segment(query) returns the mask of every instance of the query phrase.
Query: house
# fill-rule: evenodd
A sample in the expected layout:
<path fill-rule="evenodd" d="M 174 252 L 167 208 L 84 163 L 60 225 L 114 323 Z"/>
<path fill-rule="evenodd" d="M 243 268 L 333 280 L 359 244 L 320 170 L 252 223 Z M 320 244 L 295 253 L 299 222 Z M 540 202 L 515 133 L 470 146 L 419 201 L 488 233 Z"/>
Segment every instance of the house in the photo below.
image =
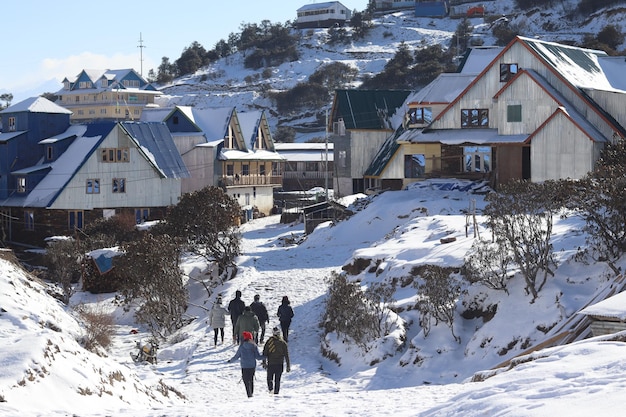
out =
<path fill-rule="evenodd" d="M 333 143 L 308 143 L 276 143 L 275 147 L 278 154 L 285 158 L 282 187 L 284 191 L 294 191 L 307 190 L 317 187 L 332 188 L 333 182 L 333 164 L 334 160 L 333 151 Z"/>
<path fill-rule="evenodd" d="M 63 80 L 63 88 L 55 93 L 58 97 L 58 104 L 72 111 L 71 122 L 86 122 L 98 120 L 113 120 L 117 121 L 130 120 L 139 120 L 144 108 L 154 105 L 155 97 L 162 95 L 156 88 L 133 69 L 122 69 L 118 70 L 83 70 L 74 78 Z"/>
<path fill-rule="evenodd" d="M 442 152 L 441 144 L 437 142 L 414 144 L 407 138 L 422 131 L 455 99 L 497 55 L 503 49 L 499 47 L 477 47 L 468 50 L 461 60 L 457 73 L 443 73 L 422 89 L 409 95 L 402 107 L 405 116 L 402 123 L 380 148 L 363 175 L 371 190 L 400 189 L 417 180 L 441 174 L 442 167 L 448 159 Z"/>
<path fill-rule="evenodd" d="M 364 174 L 369 164 L 385 141 L 402 121 L 405 112 L 397 113 L 411 91 L 391 90 L 336 90 L 329 120 L 328 131 L 332 132 L 331 139 L 334 145 L 334 167 L 335 171 L 333 187 L 336 196 L 345 196 L 365 191 L 370 185 L 365 183 Z"/>
<path fill-rule="evenodd" d="M 264 111 L 237 112 L 235 108 L 198 108 L 186 106 L 177 106 L 169 109 L 155 108 L 146 110 L 141 117 L 145 121 L 163 121 L 169 128 L 177 148 L 190 172 L 190 177 L 183 180 L 183 192 L 192 192 L 208 186 L 220 186 L 243 207 L 248 210 L 254 207 L 261 213 L 269 214 L 274 205 L 273 198 L 273 190 L 282 186 L 282 165 L 284 160 L 275 150 L 267 118 Z"/>
<path fill-rule="evenodd" d="M 375 0 L 375 9 L 380 11 L 395 10 L 414 8 L 416 3 L 416 0 Z"/>
<path fill-rule="evenodd" d="M 170 132 L 164 123 L 117 122 L 108 121 L 86 124 L 70 124 L 68 111 L 43 98 L 39 97 L 25 100 L 0 112 L 2 119 L 16 120 L 15 131 L 4 125 L 0 138 L 2 160 L 0 170 L 5 187 L 0 196 L 0 209 L 2 213 L 4 240 L 39 245 L 46 237 L 70 233 L 97 219 L 123 213 L 134 215 L 138 223 L 149 218 L 162 216 L 166 207 L 177 203 L 181 193 L 181 180 L 189 174 L 175 147 Z M 50 130 L 46 125 L 56 127 Z"/>
<path fill-rule="evenodd" d="M 335 26 L 342 26 L 348 22 L 351 18 L 351 11 L 341 3 L 337 1 L 329 1 L 331 2 L 314 3 L 303 6 L 297 9 L 297 18 L 295 24 L 297 29 L 312 28 L 329 28 Z"/>
<path fill-rule="evenodd" d="M 413 164 L 420 176 L 448 176 L 489 179 L 494 187 L 514 179 L 527 179 L 535 182 L 568 178 L 575 179 L 581 178 L 594 168 L 595 163 L 606 143 L 625 136 L 626 81 L 618 75 L 626 70 L 624 58 L 609 57 L 603 52 L 521 37 L 517 37 L 498 54 L 427 126 L 404 124 L 396 133 L 394 148 L 387 152 L 388 156 L 374 167 L 367 174 L 379 178 L 397 178 L 399 172 L 408 165 L 406 155 L 414 155 L 413 159 L 431 161 L 421 168 L 419 162 Z M 388 157 L 399 148 L 398 143 L 406 150 L 395 159 Z M 410 181 L 405 175 L 403 184 Z"/>
<path fill-rule="evenodd" d="M 626 292 L 621 292 L 604 300 L 585 308 L 578 313 L 586 316 L 591 321 L 590 325 L 592 336 L 600 336 L 620 332 L 626 330 Z"/>
<path fill-rule="evenodd" d="M 415 13 L 416 17 L 443 17 L 448 15 L 449 11 L 449 1 L 445 0 L 434 1 L 432 0 L 415 0 Z"/>

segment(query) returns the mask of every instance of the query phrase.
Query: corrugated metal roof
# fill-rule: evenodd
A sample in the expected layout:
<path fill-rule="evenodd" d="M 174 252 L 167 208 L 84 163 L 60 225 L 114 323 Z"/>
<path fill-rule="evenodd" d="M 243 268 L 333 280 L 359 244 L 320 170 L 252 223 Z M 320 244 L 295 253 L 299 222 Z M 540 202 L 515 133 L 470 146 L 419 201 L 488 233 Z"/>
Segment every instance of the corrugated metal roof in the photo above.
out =
<path fill-rule="evenodd" d="M 66 109 L 43 97 L 32 97 L 24 100 L 1 111 L 0 114 L 14 113 L 19 112 L 41 113 L 64 114 L 73 114 L 70 110 Z"/>
<path fill-rule="evenodd" d="M 381 175 L 386 166 L 400 146 L 397 139 L 405 132 L 404 128 L 400 127 L 388 138 L 386 140 L 379 150 L 364 174 L 365 177 L 376 177 Z"/>
<path fill-rule="evenodd" d="M 380 130 L 389 129 L 393 130 L 395 127 L 391 124 L 391 119 L 398 109 L 402 107 L 407 97 L 412 92 L 401 90 L 336 90 L 335 95 L 335 99 L 332 117 L 333 122 L 343 118 L 346 129 L 369 129 Z"/>
<path fill-rule="evenodd" d="M 188 178 L 190 175 L 176 147 L 170 132 L 165 123 L 149 122 L 122 122 L 121 125 L 137 143 L 146 156 L 162 174 L 165 178 Z"/>

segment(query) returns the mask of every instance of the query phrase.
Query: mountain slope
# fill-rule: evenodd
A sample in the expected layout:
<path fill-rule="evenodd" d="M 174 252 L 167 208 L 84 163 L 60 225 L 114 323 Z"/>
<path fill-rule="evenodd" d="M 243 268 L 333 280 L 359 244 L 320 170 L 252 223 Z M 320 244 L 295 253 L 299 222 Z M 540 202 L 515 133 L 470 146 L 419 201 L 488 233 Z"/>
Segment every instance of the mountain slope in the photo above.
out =
<path fill-rule="evenodd" d="M 184 105 L 204 107 L 227 107 L 236 106 L 238 110 L 267 108 L 271 126 L 275 129 L 279 125 L 317 127 L 317 133 L 299 135 L 296 141 L 303 141 L 311 137 L 323 137 L 323 117 L 318 117 L 333 103 L 330 97 L 326 108 L 314 108 L 292 115 L 280 114 L 267 93 L 273 91 L 285 91 L 306 80 L 319 67 L 330 62 L 342 62 L 358 69 L 359 75 L 353 84 L 346 88 L 357 88 L 364 77 L 379 73 L 403 43 L 413 50 L 432 45 L 449 47 L 455 31 L 462 20 L 455 18 L 417 18 L 412 10 L 378 14 L 373 20 L 373 26 L 365 39 L 347 44 L 327 45 L 328 33 L 327 29 L 301 30 L 299 48 L 300 60 L 271 68 L 271 76 L 265 78 L 262 74 L 265 69 L 255 70 L 244 68 L 244 53 L 237 53 L 216 62 L 192 75 L 176 79 L 172 84 L 161 86 L 164 96 L 156 102 L 161 106 Z M 626 7 L 615 6 L 604 9 L 589 16 L 580 16 L 575 13 L 578 0 L 564 0 L 556 3 L 551 10 L 534 9 L 523 12 L 515 8 L 515 0 L 505 0 L 470 3 L 461 7 L 469 7 L 475 4 L 485 4 L 488 16 L 468 19 L 473 27 L 472 42 L 487 46 L 497 44 L 489 24 L 496 16 L 507 16 L 508 24 L 519 29 L 521 35 L 565 43 L 580 43 L 586 34 L 595 36 L 605 25 L 612 24 L 626 34 Z"/>

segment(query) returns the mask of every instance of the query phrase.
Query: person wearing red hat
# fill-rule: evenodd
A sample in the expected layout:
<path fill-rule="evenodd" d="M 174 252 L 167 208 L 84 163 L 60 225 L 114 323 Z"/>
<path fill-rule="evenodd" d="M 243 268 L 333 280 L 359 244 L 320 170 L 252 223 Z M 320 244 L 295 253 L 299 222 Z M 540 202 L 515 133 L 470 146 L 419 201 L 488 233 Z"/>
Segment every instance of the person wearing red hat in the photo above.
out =
<path fill-rule="evenodd" d="M 235 355 L 226 362 L 230 363 L 238 359 L 240 359 L 242 374 L 242 378 L 246 391 L 248 397 L 252 397 L 254 390 L 254 377 L 257 364 L 256 360 L 263 360 L 267 358 L 260 354 L 257 346 L 254 342 L 254 337 L 252 333 L 244 330 L 242 337 L 244 341 L 239 347 Z"/>

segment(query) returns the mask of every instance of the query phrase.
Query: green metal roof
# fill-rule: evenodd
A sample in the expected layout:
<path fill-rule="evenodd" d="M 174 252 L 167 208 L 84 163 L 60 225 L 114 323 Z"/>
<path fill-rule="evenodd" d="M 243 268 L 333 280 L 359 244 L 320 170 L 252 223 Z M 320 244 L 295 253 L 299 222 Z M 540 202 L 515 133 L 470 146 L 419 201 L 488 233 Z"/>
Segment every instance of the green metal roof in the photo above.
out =
<path fill-rule="evenodd" d="M 346 129 L 394 129 L 388 121 L 398 108 L 401 108 L 411 91 L 391 90 L 336 90 L 331 120 L 335 122 L 342 118 L 344 122 Z"/>

